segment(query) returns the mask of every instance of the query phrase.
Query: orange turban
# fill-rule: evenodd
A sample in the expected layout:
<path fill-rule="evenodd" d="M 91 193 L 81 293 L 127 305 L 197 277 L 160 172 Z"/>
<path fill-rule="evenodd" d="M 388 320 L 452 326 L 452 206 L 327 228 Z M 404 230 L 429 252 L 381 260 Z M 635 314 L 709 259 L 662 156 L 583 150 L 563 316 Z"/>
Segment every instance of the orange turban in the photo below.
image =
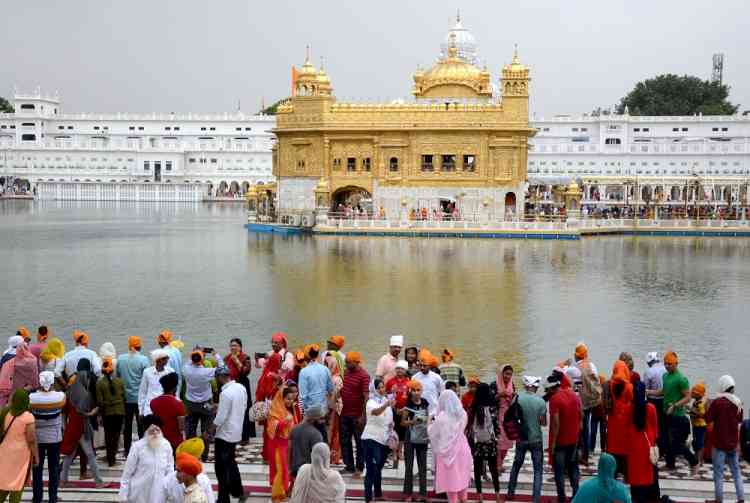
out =
<path fill-rule="evenodd" d="M 31 338 L 30 333 L 26 327 L 20 326 L 17 330 L 17 335 L 18 335 L 24 338 L 24 340 L 29 339 Z"/>
<path fill-rule="evenodd" d="M 113 362 L 111 357 L 109 357 L 102 360 L 102 372 L 105 374 L 110 374 L 114 372 Z"/>
<path fill-rule="evenodd" d="M 679 361 L 677 356 L 675 352 L 674 351 L 670 351 L 665 354 L 665 355 L 663 360 L 665 364 L 674 365 L 678 364 Z"/>
<path fill-rule="evenodd" d="M 430 355 L 430 359 L 428 360 L 430 368 L 436 368 L 439 366 L 439 362 L 438 358 L 433 355 Z"/>
<path fill-rule="evenodd" d="M 575 355 L 576 359 L 581 360 L 588 358 L 588 349 L 586 345 L 582 342 L 575 347 Z"/>
<path fill-rule="evenodd" d="M 361 364 L 362 362 L 362 356 L 360 352 L 354 351 L 352 351 L 347 353 L 346 358 L 346 362 L 348 363 L 357 364 Z"/>
<path fill-rule="evenodd" d="M 422 391 L 423 387 L 421 383 L 421 382 L 418 381 L 413 379 L 408 382 L 408 389 L 412 391 Z"/>
<path fill-rule="evenodd" d="M 301 365 L 305 363 L 306 359 L 307 359 L 305 350 L 304 349 L 300 349 L 296 351 L 294 355 L 297 363 Z"/>
<path fill-rule="evenodd" d="M 429 363 L 432 357 L 432 354 L 428 349 L 424 348 L 419 351 L 418 356 L 418 360 L 427 363 Z"/>
<path fill-rule="evenodd" d="M 702 398 L 705 396 L 706 391 L 706 387 L 704 383 L 703 382 L 699 382 L 692 387 L 691 392 L 692 395 L 695 396 Z"/>
<path fill-rule="evenodd" d="M 345 342 L 345 337 L 337 335 L 330 337 L 329 342 L 337 346 L 340 351 L 344 346 Z"/>
<path fill-rule="evenodd" d="M 168 344 L 170 343 L 173 337 L 173 333 L 170 330 L 166 329 L 159 333 L 159 334 L 157 338 L 157 342 L 161 344 L 161 343 Z"/>
<path fill-rule="evenodd" d="M 134 349 L 139 350 L 142 348 L 142 344 L 141 340 L 139 336 L 129 336 L 128 341 L 128 349 Z"/>
<path fill-rule="evenodd" d="M 85 332 L 77 330 L 76 329 L 73 333 L 73 337 L 74 341 L 78 344 L 81 344 L 87 346 L 89 342 L 89 337 Z"/>
<path fill-rule="evenodd" d="M 312 344 L 305 347 L 305 354 L 309 357 L 310 357 L 310 353 L 313 352 L 319 353 L 320 351 L 320 346 L 317 344 Z"/>
<path fill-rule="evenodd" d="M 446 348 L 446 349 L 443 350 L 442 357 L 443 362 L 446 363 L 450 362 L 454 360 L 454 353 L 450 350 Z"/>
<path fill-rule="evenodd" d="M 176 467 L 177 471 L 184 473 L 193 477 L 197 477 L 202 471 L 202 464 L 197 458 L 187 453 L 182 452 L 176 455 Z"/>

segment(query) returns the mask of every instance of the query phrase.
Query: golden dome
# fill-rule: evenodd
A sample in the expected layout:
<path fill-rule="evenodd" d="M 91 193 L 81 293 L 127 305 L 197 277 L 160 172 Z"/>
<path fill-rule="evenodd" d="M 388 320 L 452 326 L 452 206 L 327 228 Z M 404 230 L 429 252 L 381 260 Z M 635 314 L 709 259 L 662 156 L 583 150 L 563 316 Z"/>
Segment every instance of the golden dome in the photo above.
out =
<path fill-rule="evenodd" d="M 502 68 L 504 72 L 519 72 L 528 71 L 528 67 L 520 63 L 518 55 L 518 49 L 516 44 L 514 49 L 514 53 L 512 61 L 510 65 L 506 65 Z"/>
<path fill-rule="evenodd" d="M 317 78 L 318 73 L 316 69 L 312 64 L 310 60 L 310 49 L 309 44 L 306 48 L 306 55 L 305 60 L 303 65 L 300 69 L 298 73 L 298 77 L 313 77 Z"/>
<path fill-rule="evenodd" d="M 492 93 L 489 72 L 481 69 L 459 57 L 455 43 L 455 35 L 452 34 L 447 56 L 438 61 L 433 67 L 424 72 L 419 68 L 414 75 L 415 84 L 413 94 L 418 98 L 464 98 L 491 97 Z"/>

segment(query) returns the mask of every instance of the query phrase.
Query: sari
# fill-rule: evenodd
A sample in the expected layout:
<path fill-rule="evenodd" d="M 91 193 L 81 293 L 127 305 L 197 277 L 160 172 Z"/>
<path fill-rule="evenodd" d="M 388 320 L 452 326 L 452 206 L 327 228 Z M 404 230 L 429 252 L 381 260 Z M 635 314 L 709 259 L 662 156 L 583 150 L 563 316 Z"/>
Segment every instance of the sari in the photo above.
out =
<path fill-rule="evenodd" d="M 314 445 L 311 452 L 311 463 L 303 465 L 299 470 L 295 482 L 290 503 L 345 503 L 346 486 L 339 472 L 330 468 L 330 461 L 331 455 L 329 447 L 321 442 Z"/>
<path fill-rule="evenodd" d="M 340 364 L 340 353 L 336 352 L 330 352 L 325 362 L 331 373 L 334 390 L 333 397 L 334 404 L 330 409 L 330 419 L 328 427 L 327 436 L 331 453 L 330 464 L 341 464 L 342 454 L 339 431 L 340 431 L 340 413 L 342 409 L 342 405 L 340 393 L 343 386 L 342 370 Z M 334 357 L 339 354 L 339 358 Z"/>
<path fill-rule="evenodd" d="M 269 457 L 269 482 L 271 486 L 272 501 L 276 502 L 285 500 L 290 484 L 290 478 L 288 460 L 288 452 L 289 436 L 292 428 L 296 423 L 293 412 L 286 407 L 283 396 L 284 388 L 278 390 L 270 407 L 265 430 L 268 439 L 267 450 Z"/>
<path fill-rule="evenodd" d="M 465 432 L 467 421 L 467 415 L 454 391 L 446 390 L 439 396 L 436 419 L 428 426 L 428 433 L 435 459 L 435 492 L 459 493 L 467 489 L 473 472 L 473 459 Z"/>
<path fill-rule="evenodd" d="M 273 399 L 278 391 L 279 374 L 281 367 L 281 358 L 280 354 L 274 352 L 266 361 L 260 378 L 259 379 L 256 390 L 256 402 L 261 402 Z M 269 441 L 266 426 L 266 421 L 259 422 L 264 426 L 263 437 L 262 457 L 266 463 L 270 463 L 270 458 L 268 448 Z"/>
<path fill-rule="evenodd" d="M 39 364 L 37 359 L 30 351 L 27 344 L 23 342 L 16 347 L 15 357 L 7 361 L 0 370 L 0 407 L 5 406 L 15 391 L 23 388 L 35 389 L 39 387 Z"/>

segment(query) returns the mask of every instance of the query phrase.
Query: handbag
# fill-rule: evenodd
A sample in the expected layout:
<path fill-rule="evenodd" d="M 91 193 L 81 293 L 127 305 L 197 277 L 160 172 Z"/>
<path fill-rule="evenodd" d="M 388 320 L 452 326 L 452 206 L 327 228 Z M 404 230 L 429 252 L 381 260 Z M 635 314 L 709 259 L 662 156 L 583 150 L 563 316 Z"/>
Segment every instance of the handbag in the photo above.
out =
<path fill-rule="evenodd" d="M 652 445 L 648 438 L 648 437 L 645 431 L 643 433 L 646 439 L 649 446 L 649 460 L 655 467 L 658 463 L 660 455 L 659 449 L 657 445 Z"/>
<path fill-rule="evenodd" d="M 270 404 L 269 400 L 263 400 L 253 404 L 248 411 L 248 417 L 251 422 L 261 422 L 266 420 L 268 416 L 270 408 Z"/>
<path fill-rule="evenodd" d="M 502 425 L 505 435 L 508 439 L 513 441 L 520 440 L 525 440 L 525 436 L 523 421 L 523 413 L 518 402 L 518 395 L 514 394 L 511 404 L 504 416 Z"/>

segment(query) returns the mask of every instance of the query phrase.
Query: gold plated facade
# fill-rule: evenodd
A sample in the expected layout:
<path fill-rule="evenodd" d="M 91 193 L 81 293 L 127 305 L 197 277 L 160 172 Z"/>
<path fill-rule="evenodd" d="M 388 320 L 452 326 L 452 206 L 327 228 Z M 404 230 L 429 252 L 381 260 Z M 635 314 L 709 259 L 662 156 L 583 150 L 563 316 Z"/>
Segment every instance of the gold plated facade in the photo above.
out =
<path fill-rule="evenodd" d="M 528 124 L 529 69 L 520 63 L 517 55 L 502 70 L 502 79 L 498 86 L 501 96 L 494 96 L 489 72 L 459 57 L 451 36 L 447 54 L 431 68 L 414 74 L 414 102 L 363 104 L 338 102 L 334 96 L 331 81 L 322 69 L 318 70 L 312 65 L 308 54 L 295 82 L 295 95 L 278 108 L 276 134 L 278 140 L 273 149 L 273 171 L 278 181 L 279 211 L 335 209 L 346 203 L 345 194 L 356 192 L 371 200 L 372 210 L 391 219 L 411 209 L 438 209 L 448 201 L 466 216 L 482 214 L 483 218 L 499 220 L 522 211 L 525 188 L 528 138 L 535 132 Z"/>

